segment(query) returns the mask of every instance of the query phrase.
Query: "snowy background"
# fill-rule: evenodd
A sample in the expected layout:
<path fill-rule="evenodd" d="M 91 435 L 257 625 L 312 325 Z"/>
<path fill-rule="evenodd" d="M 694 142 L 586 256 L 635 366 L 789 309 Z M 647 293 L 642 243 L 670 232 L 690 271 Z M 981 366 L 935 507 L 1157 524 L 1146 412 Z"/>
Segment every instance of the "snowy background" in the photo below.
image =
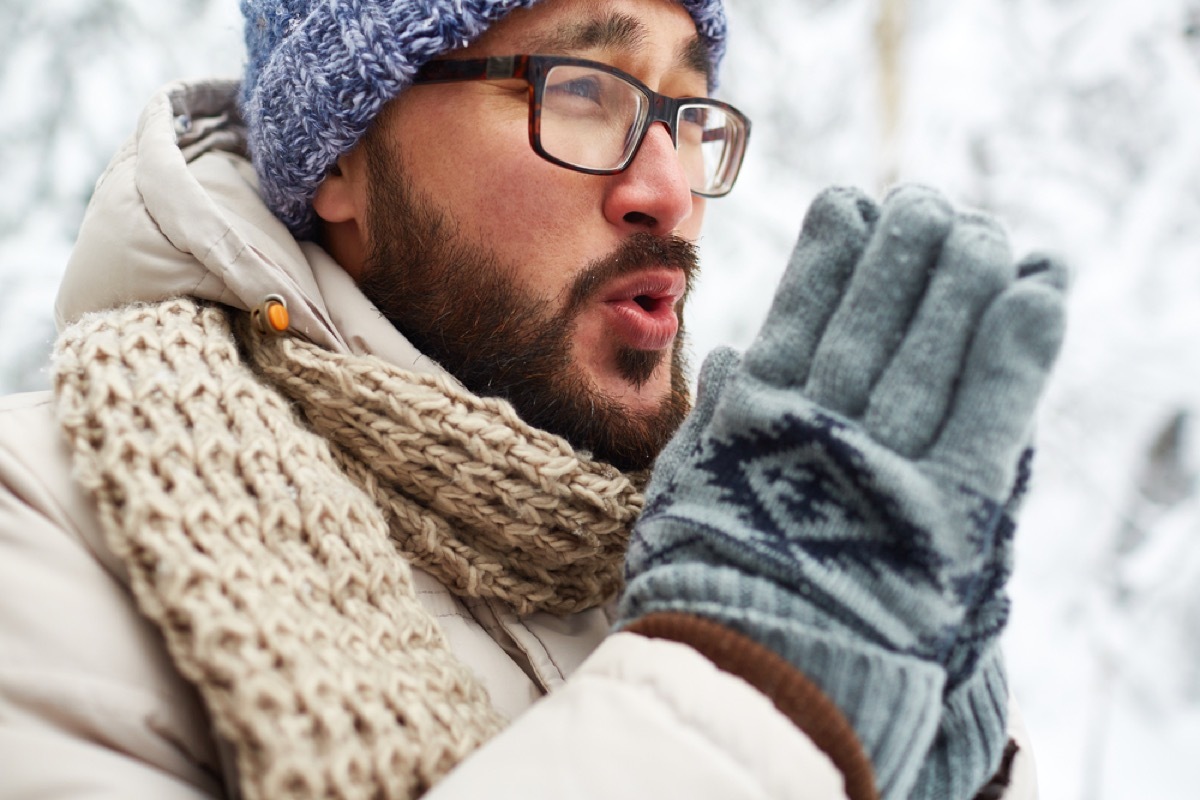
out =
<path fill-rule="evenodd" d="M 1200 753 L 1200 499 L 1193 479 L 1200 452 L 1192 422 L 1200 395 L 1200 0 L 729 0 L 734 33 L 721 93 L 755 119 L 751 153 L 736 193 L 712 206 L 704 245 L 706 269 L 688 321 L 698 358 L 718 344 L 746 345 L 762 320 L 808 202 L 831 182 L 855 184 L 876 192 L 899 179 L 937 184 L 960 202 L 996 212 L 1008 223 L 1017 250 L 1051 249 L 1065 256 L 1076 270 L 1068 343 L 1044 410 L 1036 486 L 1023 517 L 1013 591 L 1017 610 L 1007 639 L 1014 685 L 1035 742 L 1044 798 L 1076 800 L 1196 797 L 1193 761 Z M 45 388 L 54 293 L 92 184 L 154 88 L 172 78 L 237 74 L 243 56 L 236 0 L 0 0 L 0 141 L 5 191 L 0 192 L 0 391 Z"/>

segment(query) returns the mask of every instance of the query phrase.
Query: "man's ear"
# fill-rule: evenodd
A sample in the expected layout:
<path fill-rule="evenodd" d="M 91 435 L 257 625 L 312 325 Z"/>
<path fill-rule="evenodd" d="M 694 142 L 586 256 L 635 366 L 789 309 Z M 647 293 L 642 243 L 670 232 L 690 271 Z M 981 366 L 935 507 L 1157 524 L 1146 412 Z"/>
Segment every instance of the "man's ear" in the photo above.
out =
<path fill-rule="evenodd" d="M 322 244 L 349 275 L 357 281 L 363 272 L 367 250 L 367 229 L 366 222 L 368 191 L 364 156 L 360 147 L 340 158 L 313 195 L 312 206 L 320 221 Z"/>
<path fill-rule="evenodd" d="M 318 187 L 312 202 L 313 208 L 317 215 L 327 223 L 340 223 L 360 219 L 365 209 L 365 185 L 362 180 L 364 176 L 360 168 L 362 159 L 361 152 L 357 149 L 340 157 L 324 180 Z"/>

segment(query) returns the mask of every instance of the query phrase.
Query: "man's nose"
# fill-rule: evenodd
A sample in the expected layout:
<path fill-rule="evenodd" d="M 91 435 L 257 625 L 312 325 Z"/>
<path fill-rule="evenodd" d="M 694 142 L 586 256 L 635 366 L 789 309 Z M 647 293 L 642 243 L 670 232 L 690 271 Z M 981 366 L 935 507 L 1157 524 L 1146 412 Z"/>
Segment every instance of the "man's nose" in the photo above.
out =
<path fill-rule="evenodd" d="M 629 167 L 623 172 L 612 177 L 604 202 L 604 213 L 610 223 L 628 229 L 662 235 L 673 233 L 693 212 L 695 199 L 692 195 L 688 178 L 672 140 L 671 134 L 664 123 L 653 123 L 647 131 L 641 146 Z"/>

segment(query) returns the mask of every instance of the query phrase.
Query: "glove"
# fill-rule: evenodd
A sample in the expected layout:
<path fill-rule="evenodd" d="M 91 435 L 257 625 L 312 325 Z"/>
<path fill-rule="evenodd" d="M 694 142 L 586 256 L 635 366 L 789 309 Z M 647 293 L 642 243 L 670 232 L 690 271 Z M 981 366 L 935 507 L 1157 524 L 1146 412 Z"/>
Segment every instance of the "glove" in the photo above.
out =
<path fill-rule="evenodd" d="M 907 798 L 937 733 L 949 667 L 956 669 L 956 687 L 975 679 L 987 637 L 974 644 L 963 634 L 996 610 L 995 587 L 986 579 L 1010 527 L 1005 513 L 1036 402 L 1062 338 L 1063 292 L 1049 280 L 1019 280 L 1002 231 L 986 217 L 958 214 L 932 190 L 908 186 L 892 193 L 880 207 L 854 190 L 831 189 L 815 200 L 764 327 L 742 361 L 730 351 L 717 351 L 704 365 L 696 409 L 658 460 L 647 494 L 647 506 L 630 542 L 618 627 L 655 612 L 683 612 L 715 619 L 777 652 L 821 687 L 846 715 L 875 766 L 877 783 L 885 798 Z M 984 720 L 969 738 L 986 751 L 1005 735 L 1003 718 Z"/>
<path fill-rule="evenodd" d="M 993 554 L 978 577 L 981 587 L 977 594 L 979 601 L 968 613 L 946 664 L 947 676 L 938 728 L 908 800 L 955 800 L 974 797 L 1001 764 L 1006 744 L 1008 699 L 1007 677 L 999 641 L 1009 616 L 1009 603 L 1005 586 L 1012 570 L 1012 552 L 1016 512 L 1028 483 L 1033 450 L 1027 447 L 1020 461 L 1013 494 L 998 525 Z M 978 730 L 984 730 L 988 735 L 978 736 Z"/>
<path fill-rule="evenodd" d="M 937 734 L 916 781 L 909 800 L 951 800 L 976 796 L 983 783 L 996 772 L 1003 758 L 1006 742 L 1000 737 L 974 738 L 974 728 L 982 724 L 989 730 L 1007 730 L 1006 718 L 1008 703 L 1007 679 L 998 641 L 1008 621 L 1010 605 L 1005 587 L 1012 572 L 1015 519 L 1032 475 L 1033 447 L 1024 450 L 1018 465 L 1014 488 L 998 524 L 995 550 L 980 577 L 979 601 L 969 612 L 947 663 L 947 682 Z M 1048 283 L 1051 290 L 1066 292 L 1069 277 L 1063 263 L 1042 255 L 1026 258 L 1018 268 L 1019 280 Z"/>

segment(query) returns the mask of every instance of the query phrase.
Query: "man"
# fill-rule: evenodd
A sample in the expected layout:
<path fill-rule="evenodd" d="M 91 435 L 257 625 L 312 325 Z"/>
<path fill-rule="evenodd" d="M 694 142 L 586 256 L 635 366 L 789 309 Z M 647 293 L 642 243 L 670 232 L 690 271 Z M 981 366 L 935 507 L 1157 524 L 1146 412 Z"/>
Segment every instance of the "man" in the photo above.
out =
<path fill-rule="evenodd" d="M 172 86 L 147 107 L 135 136 L 100 180 L 60 294 L 55 393 L 7 399 L 0 415 L 0 637 L 0 740 L 5 796 L 623 796 L 970 797 L 996 774 L 987 792 L 1029 795 L 1028 750 L 1009 747 L 1007 696 L 996 641 L 1004 625 L 1013 515 L 1026 477 L 1028 423 L 1061 335 L 1061 267 L 1041 258 L 1014 265 L 998 228 L 920 188 L 897 190 L 880 206 L 853 190 L 832 190 L 816 200 L 763 332 L 744 358 L 722 351 L 708 361 L 690 417 L 679 330 L 706 201 L 732 188 L 750 126 L 735 108 L 707 99 L 725 41 L 720 0 L 288 3 L 246 0 L 248 64 L 245 82 Z"/>

